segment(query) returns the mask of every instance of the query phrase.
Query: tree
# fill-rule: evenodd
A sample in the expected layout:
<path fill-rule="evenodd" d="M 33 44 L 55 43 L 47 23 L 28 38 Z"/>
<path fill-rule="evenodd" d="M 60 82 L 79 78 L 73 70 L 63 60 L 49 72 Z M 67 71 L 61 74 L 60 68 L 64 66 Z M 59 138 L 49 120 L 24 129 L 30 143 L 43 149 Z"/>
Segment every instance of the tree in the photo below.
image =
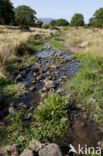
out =
<path fill-rule="evenodd" d="M 43 22 L 41 21 L 36 21 L 35 23 L 35 27 L 41 28 L 43 24 Z"/>
<path fill-rule="evenodd" d="M 50 26 L 56 26 L 56 20 L 52 20 L 50 23 Z"/>
<path fill-rule="evenodd" d="M 36 17 L 35 18 L 36 13 L 35 10 L 34 10 L 28 6 L 22 5 L 24 6 L 18 6 L 15 10 L 15 16 L 16 24 L 20 26 L 22 27 L 20 28 L 29 28 L 30 26 L 34 26 Z"/>
<path fill-rule="evenodd" d="M 56 20 L 53 20 L 50 22 L 50 26 L 68 26 L 69 24 L 69 22 L 65 19 L 60 19 Z"/>
<path fill-rule="evenodd" d="M 14 15 L 14 9 L 13 4 L 9 1 L 11 0 L 0 0 L 0 24 L 9 24 L 13 22 L 15 16 Z"/>
<path fill-rule="evenodd" d="M 69 24 L 69 22 L 65 19 L 58 19 L 56 23 L 57 23 L 57 26 L 68 26 Z"/>
<path fill-rule="evenodd" d="M 89 26 L 94 26 L 94 18 L 90 18 L 89 21 Z"/>
<path fill-rule="evenodd" d="M 70 25 L 73 26 L 78 26 L 76 27 L 80 26 L 84 26 L 84 18 L 82 14 L 77 13 L 77 14 L 74 15 L 71 20 Z"/>
<path fill-rule="evenodd" d="M 93 18 L 91 18 L 89 22 L 91 23 L 89 24 L 93 24 L 91 25 L 98 27 L 102 27 L 103 25 L 103 8 L 101 8 L 97 10 L 96 11 L 93 16 Z"/>

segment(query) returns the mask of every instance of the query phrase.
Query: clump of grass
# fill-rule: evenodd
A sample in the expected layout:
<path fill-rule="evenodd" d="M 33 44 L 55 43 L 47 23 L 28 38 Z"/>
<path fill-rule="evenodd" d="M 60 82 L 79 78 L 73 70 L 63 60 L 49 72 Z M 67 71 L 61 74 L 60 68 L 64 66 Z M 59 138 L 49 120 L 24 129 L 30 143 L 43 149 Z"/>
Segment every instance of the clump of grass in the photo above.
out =
<path fill-rule="evenodd" d="M 6 125 L 6 130 L 4 127 L 0 127 L 0 131 L 1 131 L 0 135 L 2 142 L 2 146 L 9 144 L 15 144 L 15 143 L 19 145 L 19 151 L 22 152 L 24 148 L 27 148 L 29 144 L 29 143 L 32 139 L 36 139 L 41 141 L 44 142 L 51 141 L 55 140 L 63 134 L 69 125 L 69 121 L 67 120 L 61 120 L 62 117 L 66 117 L 66 119 L 68 115 L 67 114 L 66 108 L 67 106 L 65 98 L 55 94 L 51 94 L 46 98 L 44 102 L 42 102 L 40 106 L 34 111 L 32 118 L 32 122 L 24 122 L 24 115 L 30 112 L 27 110 L 19 110 L 16 116 L 11 116 L 10 114 L 7 118 L 6 116 L 6 121 L 8 121 L 8 125 Z M 20 143 L 18 139 L 21 135 L 25 136 L 25 141 L 22 143 Z"/>
<path fill-rule="evenodd" d="M 26 90 L 24 90 L 18 87 L 18 85 L 11 82 L 11 83 L 6 81 L 6 82 L 1 84 L 2 92 L 5 105 L 6 104 L 8 104 L 9 103 L 11 99 L 16 98 L 18 98 L 17 92 L 20 91 L 24 92 L 25 94 L 26 92 Z"/>
<path fill-rule="evenodd" d="M 56 39 L 52 40 L 49 42 L 51 48 L 56 49 L 61 49 L 62 47 L 61 41 L 55 40 Z"/>

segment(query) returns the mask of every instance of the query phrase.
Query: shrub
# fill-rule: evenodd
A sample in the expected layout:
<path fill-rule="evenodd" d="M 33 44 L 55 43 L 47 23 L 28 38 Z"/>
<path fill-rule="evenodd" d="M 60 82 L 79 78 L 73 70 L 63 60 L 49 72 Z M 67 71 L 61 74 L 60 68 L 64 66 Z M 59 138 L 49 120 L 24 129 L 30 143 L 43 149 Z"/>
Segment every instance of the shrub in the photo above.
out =
<path fill-rule="evenodd" d="M 60 19 L 56 20 L 53 20 L 50 22 L 50 26 L 68 26 L 69 24 L 69 22 L 65 19 Z"/>
<path fill-rule="evenodd" d="M 43 22 L 42 21 L 38 21 L 35 23 L 35 27 L 41 28 L 43 24 Z"/>
<path fill-rule="evenodd" d="M 84 26 L 84 18 L 82 14 L 77 13 L 77 14 L 74 15 L 71 20 L 70 25 L 73 26 Z"/>
<path fill-rule="evenodd" d="M 49 24 L 44 23 L 42 26 L 42 28 L 47 29 L 49 28 Z"/>

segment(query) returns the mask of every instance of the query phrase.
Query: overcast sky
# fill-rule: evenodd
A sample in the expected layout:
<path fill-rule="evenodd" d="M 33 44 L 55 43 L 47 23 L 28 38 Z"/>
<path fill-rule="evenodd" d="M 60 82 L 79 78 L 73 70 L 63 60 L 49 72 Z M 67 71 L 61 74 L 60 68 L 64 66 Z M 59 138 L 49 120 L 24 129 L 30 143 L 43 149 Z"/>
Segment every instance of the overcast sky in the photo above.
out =
<path fill-rule="evenodd" d="M 93 16 L 94 12 L 101 7 L 103 7 L 103 0 L 11 0 L 16 8 L 19 5 L 27 5 L 34 9 L 37 13 L 37 17 L 40 18 L 51 18 L 55 19 L 60 18 L 65 18 L 70 21 L 71 17 L 75 14 L 73 13 L 82 13 L 84 16 L 86 23 L 90 17 Z"/>

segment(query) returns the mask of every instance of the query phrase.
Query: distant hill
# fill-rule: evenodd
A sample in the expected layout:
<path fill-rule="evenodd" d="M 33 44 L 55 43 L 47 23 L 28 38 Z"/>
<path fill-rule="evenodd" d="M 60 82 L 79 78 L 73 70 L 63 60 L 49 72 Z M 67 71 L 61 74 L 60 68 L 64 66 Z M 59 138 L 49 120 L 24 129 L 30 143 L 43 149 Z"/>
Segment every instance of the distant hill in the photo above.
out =
<path fill-rule="evenodd" d="M 53 20 L 55 19 L 50 18 L 38 18 L 38 20 L 43 22 L 46 23 L 50 23 L 52 19 Z"/>

